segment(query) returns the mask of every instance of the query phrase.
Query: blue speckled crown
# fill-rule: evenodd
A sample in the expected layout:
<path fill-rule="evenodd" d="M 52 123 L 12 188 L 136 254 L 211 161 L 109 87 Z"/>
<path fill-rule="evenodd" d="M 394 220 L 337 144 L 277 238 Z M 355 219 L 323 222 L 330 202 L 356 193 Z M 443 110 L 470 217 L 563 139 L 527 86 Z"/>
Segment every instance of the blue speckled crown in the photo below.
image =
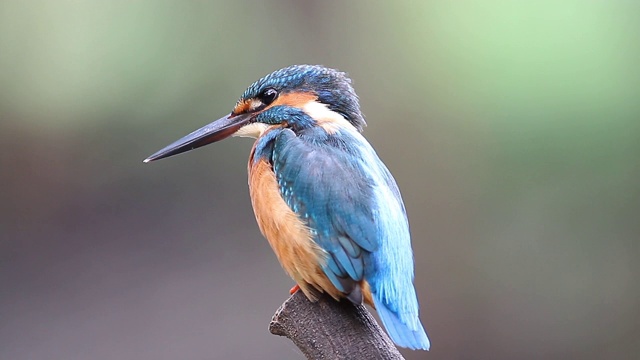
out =
<path fill-rule="evenodd" d="M 340 113 L 361 132 L 366 123 L 360 109 L 358 98 L 346 73 L 318 65 L 293 65 L 274 72 L 260 79 L 247 88 L 240 100 L 254 98 L 266 88 L 275 88 L 279 93 L 294 92 L 312 92 L 318 96 L 318 101 L 327 105 L 330 110 Z"/>

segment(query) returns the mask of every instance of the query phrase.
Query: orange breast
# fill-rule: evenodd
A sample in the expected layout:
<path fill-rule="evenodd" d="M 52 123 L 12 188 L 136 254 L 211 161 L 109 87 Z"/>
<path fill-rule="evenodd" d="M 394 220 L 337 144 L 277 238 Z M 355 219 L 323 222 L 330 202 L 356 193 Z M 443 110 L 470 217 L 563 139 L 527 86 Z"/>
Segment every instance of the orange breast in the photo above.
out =
<path fill-rule="evenodd" d="M 312 239 L 310 230 L 288 206 L 280 194 L 275 175 L 270 164 L 263 160 L 258 160 L 253 166 L 253 150 L 249 165 L 249 185 L 253 208 L 261 232 L 266 237 L 285 271 L 294 279 L 301 289 L 310 300 L 316 300 L 315 291 L 326 292 L 336 299 L 340 298 L 342 294 L 333 286 L 322 270 L 322 264 L 327 254 Z"/>

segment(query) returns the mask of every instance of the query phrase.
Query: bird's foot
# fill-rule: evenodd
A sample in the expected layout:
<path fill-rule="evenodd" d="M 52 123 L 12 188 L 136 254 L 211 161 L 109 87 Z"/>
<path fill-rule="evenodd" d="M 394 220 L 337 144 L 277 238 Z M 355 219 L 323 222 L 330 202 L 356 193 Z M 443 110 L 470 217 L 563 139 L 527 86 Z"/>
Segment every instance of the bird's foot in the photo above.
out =
<path fill-rule="evenodd" d="M 295 286 L 291 288 L 289 292 L 290 292 L 290 295 L 292 295 L 299 290 L 300 290 L 300 288 L 298 284 L 295 285 Z"/>

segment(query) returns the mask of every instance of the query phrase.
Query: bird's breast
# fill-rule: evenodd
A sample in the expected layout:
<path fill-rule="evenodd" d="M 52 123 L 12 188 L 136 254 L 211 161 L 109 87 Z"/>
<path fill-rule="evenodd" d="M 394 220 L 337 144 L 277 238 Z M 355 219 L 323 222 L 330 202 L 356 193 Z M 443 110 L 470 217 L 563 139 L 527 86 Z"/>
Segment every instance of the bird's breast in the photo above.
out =
<path fill-rule="evenodd" d="M 266 159 L 254 159 L 255 147 L 249 161 L 249 185 L 252 204 L 257 222 L 262 234 L 266 237 L 285 271 L 291 276 L 310 299 L 314 299 L 316 291 L 325 291 L 337 298 L 340 294 L 323 273 L 322 266 L 327 255 L 325 251 L 313 241 L 311 230 L 306 225 L 293 210 L 289 207 L 281 196 L 276 178 L 271 165 Z"/>

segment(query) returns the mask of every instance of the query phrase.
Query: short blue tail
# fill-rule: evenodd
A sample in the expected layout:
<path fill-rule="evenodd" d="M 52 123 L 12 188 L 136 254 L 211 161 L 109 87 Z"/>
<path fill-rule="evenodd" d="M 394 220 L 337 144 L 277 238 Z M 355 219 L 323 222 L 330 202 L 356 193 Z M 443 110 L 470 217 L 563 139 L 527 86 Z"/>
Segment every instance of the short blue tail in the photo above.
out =
<path fill-rule="evenodd" d="M 384 303 L 380 301 L 374 296 L 374 303 L 378 314 L 389 336 L 394 342 L 398 346 L 415 350 L 419 349 L 424 350 L 429 350 L 430 346 L 430 342 L 426 333 L 418 318 L 416 320 L 414 329 L 401 321 L 397 314 L 391 311 Z"/>

